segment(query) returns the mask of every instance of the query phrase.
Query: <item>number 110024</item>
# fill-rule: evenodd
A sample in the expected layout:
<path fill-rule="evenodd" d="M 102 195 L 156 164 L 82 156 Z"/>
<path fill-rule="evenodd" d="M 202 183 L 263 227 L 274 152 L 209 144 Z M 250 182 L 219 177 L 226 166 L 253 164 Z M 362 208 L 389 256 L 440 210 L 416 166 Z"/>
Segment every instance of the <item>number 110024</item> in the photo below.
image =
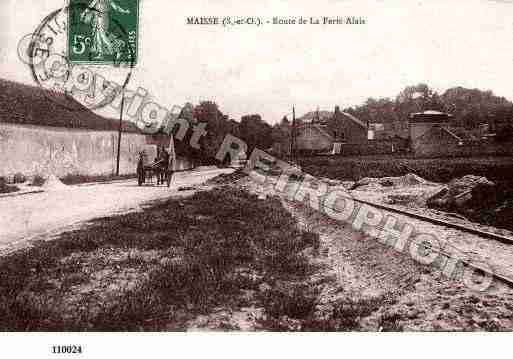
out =
<path fill-rule="evenodd" d="M 82 352 L 82 347 L 79 345 L 55 345 L 57 346 L 52 346 L 52 354 L 81 354 Z"/>

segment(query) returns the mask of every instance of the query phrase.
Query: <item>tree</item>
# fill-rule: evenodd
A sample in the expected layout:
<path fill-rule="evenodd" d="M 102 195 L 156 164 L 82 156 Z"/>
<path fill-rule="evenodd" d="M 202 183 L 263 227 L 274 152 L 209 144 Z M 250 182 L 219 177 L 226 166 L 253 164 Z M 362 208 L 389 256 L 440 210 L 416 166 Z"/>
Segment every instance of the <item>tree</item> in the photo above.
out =
<path fill-rule="evenodd" d="M 290 150 L 291 140 L 291 123 L 285 115 L 281 121 L 273 126 L 271 134 L 272 143 L 279 143 L 279 149 L 282 153 L 286 153 Z"/>
<path fill-rule="evenodd" d="M 200 139 L 200 143 L 203 160 L 207 163 L 214 163 L 215 156 L 226 136 L 234 126 L 228 119 L 228 116 L 224 115 L 219 109 L 217 104 L 212 101 L 204 101 L 195 107 L 193 113 L 196 120 L 200 123 L 205 123 L 207 134 Z"/>
<path fill-rule="evenodd" d="M 497 120 L 499 122 L 510 121 L 512 117 L 512 103 L 502 97 L 495 96 L 492 91 L 482 91 L 478 89 L 468 89 L 461 87 L 455 87 L 445 91 L 440 100 L 444 103 L 444 110 L 454 115 L 456 125 L 463 126 L 469 128 L 475 128 L 484 123 L 494 124 Z"/>
<path fill-rule="evenodd" d="M 259 114 L 254 114 L 250 115 L 246 115 L 241 117 L 241 122 L 239 127 L 240 131 L 240 135 L 241 139 L 245 141 L 248 146 L 248 151 L 252 151 L 254 148 L 258 148 L 264 150 L 272 146 L 272 127 L 268 123 L 264 122 Z"/>
<path fill-rule="evenodd" d="M 279 126 L 284 127 L 290 126 L 290 122 L 287 117 L 288 116 L 284 116 L 281 121 L 280 120 Z"/>
<path fill-rule="evenodd" d="M 194 124 L 196 121 L 194 110 L 194 106 L 191 102 L 187 102 L 180 111 L 179 118 L 187 120 L 189 124 Z"/>

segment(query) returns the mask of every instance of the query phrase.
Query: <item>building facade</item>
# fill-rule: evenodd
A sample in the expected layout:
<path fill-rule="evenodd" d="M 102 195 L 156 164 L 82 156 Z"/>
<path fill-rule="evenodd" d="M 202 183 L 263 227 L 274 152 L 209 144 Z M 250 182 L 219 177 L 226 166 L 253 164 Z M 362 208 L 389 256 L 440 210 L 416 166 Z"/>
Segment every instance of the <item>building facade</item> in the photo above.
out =
<path fill-rule="evenodd" d="M 354 116 L 345 112 L 341 112 L 339 106 L 336 106 L 333 116 L 328 122 L 326 127 L 328 131 L 334 138 L 335 142 L 346 143 L 366 143 L 368 140 L 368 128 L 367 124 L 358 119 Z"/>
<path fill-rule="evenodd" d="M 434 127 L 449 127 L 452 115 L 436 111 L 423 111 L 425 112 L 414 113 L 410 114 L 409 119 L 409 138 L 413 145 L 417 140 L 417 139 L 423 135 Z"/>
<path fill-rule="evenodd" d="M 366 124 L 347 112 L 341 112 L 339 106 L 335 106 L 334 112 L 320 111 L 308 113 L 297 121 L 295 132 L 295 148 L 298 152 L 309 153 L 332 153 L 334 148 L 340 148 L 340 144 L 365 144 L 368 140 L 368 128 Z"/>

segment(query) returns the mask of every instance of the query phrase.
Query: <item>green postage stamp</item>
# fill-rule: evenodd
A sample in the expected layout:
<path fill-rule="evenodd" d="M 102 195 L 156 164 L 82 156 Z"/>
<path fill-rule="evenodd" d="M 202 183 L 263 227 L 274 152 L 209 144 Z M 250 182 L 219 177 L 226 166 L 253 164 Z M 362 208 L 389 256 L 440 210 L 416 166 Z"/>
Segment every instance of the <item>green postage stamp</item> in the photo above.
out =
<path fill-rule="evenodd" d="M 135 64 L 137 60 L 138 48 L 139 0 L 69 0 L 68 15 L 68 43 L 67 47 L 68 59 L 69 63 L 92 64 Z"/>

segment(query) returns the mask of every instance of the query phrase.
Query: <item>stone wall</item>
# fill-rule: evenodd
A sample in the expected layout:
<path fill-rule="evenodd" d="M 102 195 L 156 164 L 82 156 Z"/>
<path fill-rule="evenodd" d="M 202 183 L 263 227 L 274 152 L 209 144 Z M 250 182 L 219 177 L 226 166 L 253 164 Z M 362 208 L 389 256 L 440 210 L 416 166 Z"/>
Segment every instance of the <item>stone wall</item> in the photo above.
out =
<path fill-rule="evenodd" d="M 102 131 L 48 127 L 0 123 L 0 176 L 11 176 L 16 173 L 22 173 L 26 176 L 54 174 L 59 177 L 71 174 L 94 175 L 107 175 L 114 174 L 116 170 L 117 141 L 118 135 L 116 131 Z M 147 140 L 145 135 L 130 133 L 123 133 L 121 145 L 120 168 L 120 174 L 135 174 L 139 151 L 147 146 Z M 192 164 L 185 159 L 179 158 L 176 164 L 176 168 L 181 170 L 190 168 Z"/>
<path fill-rule="evenodd" d="M 403 153 L 407 151 L 407 141 L 403 139 L 391 139 L 387 140 L 370 140 L 364 143 L 341 143 L 337 148 L 336 155 L 348 156 L 361 155 L 371 155 L 386 154 Z"/>

